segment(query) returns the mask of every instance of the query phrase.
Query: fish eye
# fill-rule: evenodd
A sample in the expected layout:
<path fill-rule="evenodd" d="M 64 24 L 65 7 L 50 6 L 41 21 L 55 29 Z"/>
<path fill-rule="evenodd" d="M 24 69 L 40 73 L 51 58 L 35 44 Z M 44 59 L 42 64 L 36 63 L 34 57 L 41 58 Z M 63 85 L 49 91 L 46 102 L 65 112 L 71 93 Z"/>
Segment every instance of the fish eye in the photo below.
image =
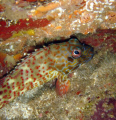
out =
<path fill-rule="evenodd" d="M 81 49 L 77 48 L 78 49 L 74 49 L 72 52 L 72 57 L 77 58 L 81 56 Z"/>

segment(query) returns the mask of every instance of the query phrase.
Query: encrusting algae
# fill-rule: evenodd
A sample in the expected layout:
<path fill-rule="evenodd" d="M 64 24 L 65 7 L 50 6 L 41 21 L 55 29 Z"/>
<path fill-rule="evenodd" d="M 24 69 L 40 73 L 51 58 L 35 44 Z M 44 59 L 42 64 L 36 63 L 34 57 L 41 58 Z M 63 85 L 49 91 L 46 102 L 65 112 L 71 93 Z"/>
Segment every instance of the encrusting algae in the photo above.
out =
<path fill-rule="evenodd" d="M 99 119 L 97 120 L 107 119 L 116 120 L 116 111 L 115 107 L 116 101 L 115 93 L 116 89 L 115 82 L 116 84 L 116 61 L 115 63 L 116 55 L 116 1 L 114 0 L 9 0 L 0 0 L 0 74 L 1 80 L 0 84 L 2 87 L 0 93 L 2 97 L 1 106 L 6 105 L 0 109 L 0 119 L 5 120 L 22 119 L 26 119 L 30 120 L 35 119 L 46 120 L 50 119 L 57 120 L 66 120 L 70 119 L 75 120 L 92 120 Z M 71 40 L 58 44 L 53 44 L 47 47 L 44 47 L 37 50 L 38 46 L 44 45 L 48 42 L 69 39 L 72 34 L 76 35 L 79 40 L 77 42 L 81 49 L 75 49 L 70 53 L 70 49 L 66 50 L 68 44 Z M 92 60 L 86 63 L 93 55 L 93 49 L 91 52 L 86 49 L 81 48 L 90 48 L 94 47 L 94 56 Z M 75 66 L 76 62 L 79 65 L 84 62 L 77 70 Z M 34 56 L 39 50 L 43 52 L 35 57 Z M 20 59 L 24 56 L 24 64 Z M 58 79 L 52 81 L 51 76 Z M 57 53 L 52 52 L 56 49 L 58 45 Z M 56 93 L 54 89 L 54 84 L 56 87 Z M 32 57 L 27 56 L 28 52 Z M 67 55 L 71 55 L 73 57 L 67 57 Z M 37 64 L 41 64 L 41 69 Z M 49 76 L 44 74 L 49 72 Z M 27 90 L 28 90 L 25 94 L 21 94 Z M 7 102 L 11 102 L 9 104 L 5 105 Z M 42 54 L 43 58 L 39 59 Z M 67 48 L 73 49 L 71 46 Z M 44 62 L 44 58 L 48 58 Z M 47 65 L 51 63 L 51 67 Z M 38 69 L 38 73 L 34 72 Z M 15 100 L 15 96 L 19 96 Z M 52 82 L 47 82 L 48 79 Z M 60 97 L 56 94 L 62 95 Z M 12 70 L 15 66 L 16 69 Z M 62 45 L 64 45 L 62 49 L 61 48 Z M 51 50 L 47 50 L 51 47 Z M 47 55 L 43 54 L 47 52 Z M 50 67 L 50 70 L 46 69 Z M 32 79 L 35 82 L 31 82 Z M 58 50 L 60 47 L 60 52 Z M 39 87 L 33 88 L 37 86 Z"/>

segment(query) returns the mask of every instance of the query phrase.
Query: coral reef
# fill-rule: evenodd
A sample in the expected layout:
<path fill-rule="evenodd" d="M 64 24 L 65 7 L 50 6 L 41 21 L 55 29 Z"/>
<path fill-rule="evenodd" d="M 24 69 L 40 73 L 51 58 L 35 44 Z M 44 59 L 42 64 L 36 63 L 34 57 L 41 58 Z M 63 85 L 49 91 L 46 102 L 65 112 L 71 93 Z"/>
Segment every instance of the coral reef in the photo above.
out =
<path fill-rule="evenodd" d="M 97 106 L 96 104 L 96 111 L 92 117 L 91 116 L 92 119 L 90 120 L 100 120 L 104 119 L 109 120 L 115 120 L 116 118 L 116 105 L 115 107 L 116 103 L 116 99 L 108 98 L 110 99 L 104 99 L 100 101 L 99 102 Z"/>
<path fill-rule="evenodd" d="M 20 0 L 15 1 L 15 0 L 10 1 L 6 0 L 1 0 L 1 5 L 5 6 L 4 11 L 0 13 L 1 17 L 4 17 L 11 20 L 15 20 L 31 18 L 40 19 L 45 18 L 49 20 L 52 20 L 52 22 L 47 26 L 46 27 L 37 29 L 39 34 L 40 31 L 43 31 L 45 37 L 53 38 L 58 37 L 69 37 L 71 34 L 76 33 L 81 33 L 85 34 L 93 32 L 95 32 L 97 28 L 106 29 L 110 29 L 108 28 L 115 29 L 116 27 L 115 21 L 116 17 L 116 4 L 115 0 L 106 0 L 108 1 L 102 0 L 72 0 L 63 0 L 47 1 L 42 1 L 46 3 L 44 4 L 43 5 L 41 1 L 31 2 Z M 27 4 L 23 8 L 17 5 L 21 2 L 26 2 Z M 40 33 L 38 36 L 41 38 L 43 34 Z"/>
<path fill-rule="evenodd" d="M 89 44 L 93 46 L 98 50 L 101 50 L 99 49 L 103 46 L 107 47 L 104 49 L 108 50 L 109 49 L 112 51 L 110 52 L 116 53 L 116 30 L 106 29 L 103 30 L 97 29 L 96 33 L 92 34 L 88 34 L 86 37 L 81 39 L 81 42 L 83 42 L 87 44 Z"/>
<path fill-rule="evenodd" d="M 36 20 L 30 19 L 25 20 L 27 19 L 21 20 L 23 19 L 19 20 L 17 24 L 8 26 L 5 21 L 0 21 L 0 31 L 1 29 L 0 34 L 0 38 L 4 40 L 7 39 L 12 36 L 13 32 L 19 32 L 21 30 L 27 30 L 35 28 L 43 27 L 49 24 L 49 21 L 46 19 L 40 19 Z M 31 31 L 26 32 L 30 35 L 33 35 L 35 33 L 31 33 L 33 32 Z"/>
<path fill-rule="evenodd" d="M 90 120 L 90 119 L 94 120 L 98 119 L 101 120 L 105 119 L 114 120 L 116 119 L 115 112 L 115 105 L 116 99 L 115 95 L 116 87 L 115 82 L 116 84 L 116 61 L 115 63 L 116 55 L 116 0 L 9 0 L 0 0 L 0 78 L 4 75 L 9 73 L 20 60 L 23 57 L 35 49 L 38 45 L 43 44 L 50 41 L 63 40 L 70 37 L 73 33 L 81 41 L 94 47 L 95 51 L 94 58 L 88 63 L 84 64 L 76 70 L 71 75 L 71 87 L 69 93 L 61 97 L 57 96 L 55 92 L 54 87 L 52 82 L 46 84 L 41 88 L 39 87 L 28 92 L 20 96 L 12 102 L 0 110 L 0 119 L 4 120 L 17 119 L 26 119 L 30 120 L 35 119 L 53 119 L 57 120 L 68 119 Z M 41 25 L 41 20 L 46 20 Z"/>
<path fill-rule="evenodd" d="M 41 43 L 39 42 L 45 42 L 51 40 L 55 39 L 64 38 L 69 38 L 71 34 L 80 33 L 86 34 L 95 32 L 97 28 L 106 29 L 115 29 L 116 27 L 115 18 L 116 20 L 116 4 L 115 0 L 107 0 L 109 1 L 101 0 L 72 0 L 54 0 L 56 1 L 49 0 L 45 1 L 37 0 L 10 0 L 12 1 L 6 0 L 1 0 L 0 3 L 1 7 L 0 17 L 1 15 L 0 26 L 1 29 L 0 34 L 0 39 L 1 41 L 5 39 L 5 43 L 9 42 L 9 40 L 17 41 L 16 37 L 17 37 L 22 40 L 23 42 L 25 37 L 28 39 L 27 42 L 31 42 L 35 41 L 37 45 Z M 1 47 L 3 45 L 1 44 L 0 44 Z M 7 47 L 7 43 L 6 46 L 4 47 Z M 47 37 L 46 41 L 45 40 Z"/>

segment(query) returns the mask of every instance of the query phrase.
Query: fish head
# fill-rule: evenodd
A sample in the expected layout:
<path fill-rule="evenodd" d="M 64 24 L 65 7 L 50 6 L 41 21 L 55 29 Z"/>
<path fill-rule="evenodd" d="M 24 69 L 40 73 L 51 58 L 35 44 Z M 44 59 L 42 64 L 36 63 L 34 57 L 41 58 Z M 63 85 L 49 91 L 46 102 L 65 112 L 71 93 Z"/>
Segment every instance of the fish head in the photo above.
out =
<path fill-rule="evenodd" d="M 53 58 L 54 64 L 55 65 L 51 67 L 55 69 L 58 71 L 62 72 L 63 74 L 67 74 L 73 71 L 73 70 L 77 68 L 82 64 L 87 62 L 92 59 L 93 55 L 94 55 L 94 51 L 93 47 L 90 46 L 80 42 L 79 40 L 75 38 L 71 38 L 68 42 L 61 43 L 57 45 L 56 44 L 56 49 L 55 46 L 53 47 L 52 51 L 54 51 L 55 55 Z"/>

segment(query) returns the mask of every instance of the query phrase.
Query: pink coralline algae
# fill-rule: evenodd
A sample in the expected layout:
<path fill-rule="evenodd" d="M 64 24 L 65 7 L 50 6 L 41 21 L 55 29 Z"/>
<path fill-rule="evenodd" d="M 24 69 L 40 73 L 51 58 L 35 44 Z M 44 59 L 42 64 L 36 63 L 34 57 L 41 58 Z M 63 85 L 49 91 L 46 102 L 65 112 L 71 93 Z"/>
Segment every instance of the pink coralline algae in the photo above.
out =
<path fill-rule="evenodd" d="M 96 106 L 96 112 L 94 112 L 94 114 L 91 118 L 91 120 L 116 120 L 116 100 L 113 98 L 108 98 L 110 99 L 106 99 L 99 101 L 97 105 Z"/>
<path fill-rule="evenodd" d="M 116 30 L 106 29 L 107 30 L 102 30 L 98 29 L 96 32 L 96 33 L 88 35 L 87 37 L 81 39 L 81 41 L 87 43 L 85 44 L 89 44 L 96 48 L 99 48 L 103 46 L 106 46 L 106 49 L 110 49 L 112 53 L 113 52 L 116 53 Z"/>
<path fill-rule="evenodd" d="M 14 25 L 7 26 L 6 21 L 1 20 L 0 23 L 0 39 L 4 39 L 3 40 L 7 39 L 12 36 L 13 32 L 19 32 L 21 30 L 25 30 L 37 28 L 42 27 L 44 27 L 50 23 L 47 19 L 40 19 L 34 20 L 30 18 L 31 19 L 21 19 L 16 23 L 18 24 L 12 24 Z"/>

